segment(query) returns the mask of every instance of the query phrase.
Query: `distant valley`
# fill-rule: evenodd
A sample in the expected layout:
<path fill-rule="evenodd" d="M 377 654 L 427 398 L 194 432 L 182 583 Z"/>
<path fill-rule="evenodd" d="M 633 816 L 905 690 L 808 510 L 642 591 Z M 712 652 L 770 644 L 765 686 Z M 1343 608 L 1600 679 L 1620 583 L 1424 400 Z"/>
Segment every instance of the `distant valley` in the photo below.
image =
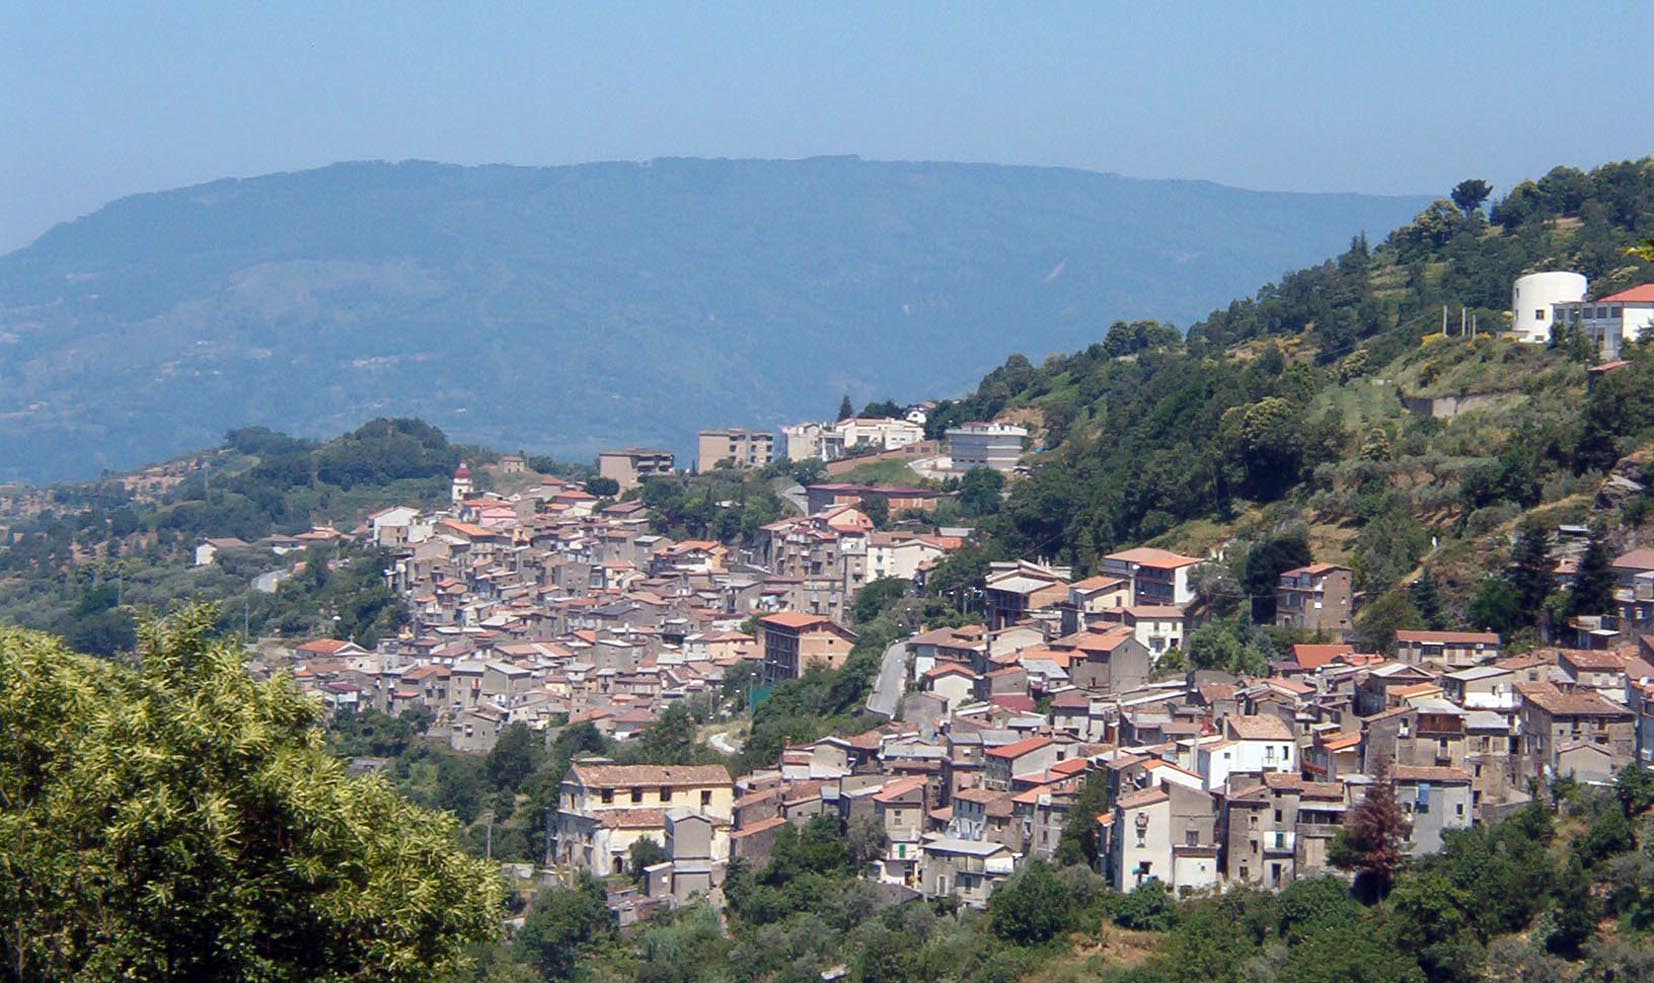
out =
<path fill-rule="evenodd" d="M 1338 251 L 1361 230 L 1378 237 L 1415 214 L 1427 198 L 1249 192 L 1201 182 L 1138 180 L 1074 170 L 823 158 L 794 161 L 681 159 L 544 168 L 355 163 L 123 198 L 0 259 L 0 481 L 81 478 L 217 443 L 227 428 L 257 424 L 309 435 L 338 432 L 374 415 L 421 415 L 460 439 L 581 458 L 608 444 L 650 442 L 685 451 L 699 426 L 775 424 L 830 413 L 846 391 L 856 400 L 958 393 L 1015 350 L 1034 358 L 1098 341 L 1116 318 L 1156 317 L 1183 325 L 1289 269 Z"/>

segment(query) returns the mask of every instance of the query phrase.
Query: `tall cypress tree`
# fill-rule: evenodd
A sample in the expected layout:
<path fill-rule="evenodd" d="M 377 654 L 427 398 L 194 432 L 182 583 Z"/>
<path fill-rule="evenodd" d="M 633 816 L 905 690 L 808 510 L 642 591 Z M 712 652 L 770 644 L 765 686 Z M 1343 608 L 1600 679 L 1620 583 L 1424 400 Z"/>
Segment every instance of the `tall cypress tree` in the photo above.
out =
<path fill-rule="evenodd" d="M 1548 532 L 1542 523 L 1531 519 L 1523 525 L 1513 552 L 1511 568 L 1511 579 L 1523 617 L 1529 625 L 1538 622 L 1546 599 L 1554 589 L 1555 580 Z"/>
<path fill-rule="evenodd" d="M 1592 528 L 1586 551 L 1582 559 L 1569 600 L 1569 614 L 1574 615 L 1599 615 L 1613 612 L 1615 605 L 1614 591 L 1616 579 L 1611 567 L 1612 559 L 1604 528 L 1597 523 Z"/>
<path fill-rule="evenodd" d="M 851 418 L 855 415 L 854 407 L 847 392 L 843 397 L 838 411 L 837 420 L 840 421 Z"/>
<path fill-rule="evenodd" d="M 1447 627 L 1439 586 L 1429 570 L 1425 570 L 1418 579 L 1411 584 L 1409 590 L 1410 599 L 1423 620 L 1428 629 L 1440 631 Z"/>

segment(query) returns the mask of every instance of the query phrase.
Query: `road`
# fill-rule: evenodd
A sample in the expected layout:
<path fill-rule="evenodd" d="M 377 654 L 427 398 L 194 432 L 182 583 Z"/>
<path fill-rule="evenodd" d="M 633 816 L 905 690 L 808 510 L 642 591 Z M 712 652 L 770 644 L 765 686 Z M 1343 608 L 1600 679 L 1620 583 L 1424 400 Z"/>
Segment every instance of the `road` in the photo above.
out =
<path fill-rule="evenodd" d="M 742 744 L 731 740 L 727 733 L 721 732 L 712 735 L 707 742 L 712 748 L 722 754 L 731 756 L 739 754 L 742 749 Z"/>
<path fill-rule="evenodd" d="M 883 655 L 880 670 L 867 703 L 867 709 L 893 719 L 899 706 L 904 691 L 908 664 L 908 647 L 906 641 L 898 641 L 888 646 Z"/>

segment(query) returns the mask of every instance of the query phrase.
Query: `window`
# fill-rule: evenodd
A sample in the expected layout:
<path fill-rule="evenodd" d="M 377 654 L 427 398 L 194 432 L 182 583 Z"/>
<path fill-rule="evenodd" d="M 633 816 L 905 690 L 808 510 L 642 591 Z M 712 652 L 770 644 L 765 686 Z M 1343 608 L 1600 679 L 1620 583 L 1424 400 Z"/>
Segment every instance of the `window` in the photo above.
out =
<path fill-rule="evenodd" d="M 1199 845 L 1199 835 L 1197 830 L 1188 830 L 1185 834 L 1186 845 L 1191 847 Z"/>
<path fill-rule="evenodd" d="M 1539 321 L 1544 321 L 1546 317 L 1545 309 L 1541 308 L 1535 310 L 1535 319 Z"/>
<path fill-rule="evenodd" d="M 671 797 L 671 789 L 667 786 L 662 786 L 658 788 L 658 798 L 660 802 L 665 803 L 670 801 Z"/>
<path fill-rule="evenodd" d="M 1455 814 L 1462 817 L 1464 814 L 1464 806 L 1462 802 L 1455 804 Z"/>
<path fill-rule="evenodd" d="M 644 795 L 643 789 L 640 787 L 635 787 L 631 789 L 631 801 L 634 803 L 642 803 Z"/>
<path fill-rule="evenodd" d="M 609 804 L 613 802 L 613 790 L 606 788 L 601 790 L 600 795 L 601 801 L 605 804 Z"/>
<path fill-rule="evenodd" d="M 712 803 L 712 791 L 708 790 L 703 790 L 700 794 L 700 799 L 702 807 L 705 808 L 710 807 Z"/>
<path fill-rule="evenodd" d="M 1277 824 L 1283 822 L 1283 811 L 1277 808 L 1274 812 L 1274 820 Z"/>
<path fill-rule="evenodd" d="M 1272 763 L 1275 759 L 1275 750 L 1273 746 L 1265 746 L 1265 760 Z"/>

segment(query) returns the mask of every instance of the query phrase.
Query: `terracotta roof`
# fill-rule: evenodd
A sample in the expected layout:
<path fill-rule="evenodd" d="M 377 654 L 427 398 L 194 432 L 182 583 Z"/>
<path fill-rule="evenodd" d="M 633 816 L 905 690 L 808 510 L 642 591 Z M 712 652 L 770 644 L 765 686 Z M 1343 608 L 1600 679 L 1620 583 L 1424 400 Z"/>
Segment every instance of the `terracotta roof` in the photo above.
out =
<path fill-rule="evenodd" d="M 831 622 L 826 616 L 793 611 L 783 611 L 762 618 L 760 623 L 774 625 L 780 627 L 798 629 Z"/>
<path fill-rule="evenodd" d="M 1319 737 L 1316 743 L 1321 747 L 1330 751 L 1343 750 L 1360 744 L 1362 736 L 1359 732 L 1338 732 Z"/>
<path fill-rule="evenodd" d="M 1300 643 L 1293 645 L 1292 649 L 1295 660 L 1300 667 L 1307 670 L 1314 670 L 1336 659 L 1353 653 L 1353 646 L 1346 644 L 1314 644 Z"/>
<path fill-rule="evenodd" d="M 1121 578 L 1104 575 L 1095 575 L 1070 584 L 1071 589 L 1086 593 L 1090 593 L 1112 588 L 1125 586 L 1127 582 Z"/>
<path fill-rule="evenodd" d="M 296 651 L 326 655 L 335 654 L 353 644 L 347 640 L 329 639 L 316 639 L 302 644 L 296 647 Z"/>
<path fill-rule="evenodd" d="M 1225 723 L 1234 733 L 1239 740 L 1293 740 L 1293 733 L 1282 718 L 1271 714 L 1250 716 L 1230 716 L 1225 718 Z"/>
<path fill-rule="evenodd" d="M 1138 791 L 1122 796 L 1117 800 L 1116 805 L 1122 809 L 1134 809 L 1156 804 L 1169 799 L 1169 794 L 1164 788 L 1156 787 Z"/>
<path fill-rule="evenodd" d="M 1611 565 L 1616 568 L 1643 571 L 1654 569 L 1654 547 L 1644 547 L 1632 550 L 1617 557 Z"/>
<path fill-rule="evenodd" d="M 646 829 L 661 828 L 665 826 L 665 812 L 657 808 L 642 808 L 638 809 L 620 809 L 606 810 L 596 814 L 597 821 L 602 825 L 609 828 Z"/>
<path fill-rule="evenodd" d="M 1485 644 L 1498 645 L 1501 640 L 1499 634 L 1479 632 L 1402 630 L 1396 632 L 1395 636 L 1398 642 L 1405 641 L 1425 643 L 1436 643 Z"/>
<path fill-rule="evenodd" d="M 1053 744 L 1052 739 L 1047 737 L 1033 737 L 990 749 L 986 752 L 987 756 L 1005 759 L 1013 759 Z"/>
<path fill-rule="evenodd" d="M 922 776 L 912 776 L 887 783 L 873 796 L 874 802 L 885 803 L 892 802 L 900 797 L 925 786 L 927 780 Z"/>
<path fill-rule="evenodd" d="M 1201 562 L 1201 558 L 1186 556 L 1162 549 L 1147 547 L 1139 547 L 1107 555 L 1104 559 L 1157 567 L 1183 567 Z"/>
<path fill-rule="evenodd" d="M 1566 649 L 1557 651 L 1558 659 L 1565 658 L 1575 666 L 1581 669 L 1600 671 L 1625 671 L 1626 661 L 1624 657 L 1612 651 L 1596 650 Z"/>
<path fill-rule="evenodd" d="M 1612 703 L 1593 692 L 1565 692 L 1552 683 L 1517 683 L 1515 688 L 1524 700 L 1555 716 L 1628 717 L 1632 714 L 1627 708 Z"/>
<path fill-rule="evenodd" d="M 1638 304 L 1647 303 L 1654 303 L 1654 284 L 1643 284 L 1597 300 L 1593 303 L 1634 303 Z"/>
<path fill-rule="evenodd" d="M 776 828 L 789 822 L 786 818 L 781 816 L 775 816 L 757 821 L 738 830 L 732 831 L 729 835 L 732 840 L 738 840 L 750 837 L 765 831 Z"/>
<path fill-rule="evenodd" d="M 729 785 L 731 780 L 728 770 L 722 765 L 678 766 L 584 764 L 576 763 L 571 769 L 584 785 L 597 787 Z"/>

